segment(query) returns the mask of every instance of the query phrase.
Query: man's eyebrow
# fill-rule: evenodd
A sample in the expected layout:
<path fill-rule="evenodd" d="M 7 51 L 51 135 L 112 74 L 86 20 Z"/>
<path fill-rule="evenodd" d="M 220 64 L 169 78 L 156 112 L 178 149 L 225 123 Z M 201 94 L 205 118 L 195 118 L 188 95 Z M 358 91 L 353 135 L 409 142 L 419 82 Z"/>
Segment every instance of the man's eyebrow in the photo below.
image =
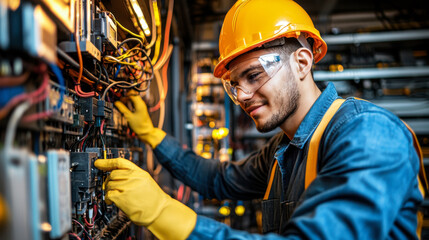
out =
<path fill-rule="evenodd" d="M 250 65 L 247 69 L 240 73 L 239 78 L 239 79 L 246 75 L 249 72 L 256 69 L 260 69 L 261 67 L 261 65 L 257 64 L 252 64 L 254 65 Z"/>

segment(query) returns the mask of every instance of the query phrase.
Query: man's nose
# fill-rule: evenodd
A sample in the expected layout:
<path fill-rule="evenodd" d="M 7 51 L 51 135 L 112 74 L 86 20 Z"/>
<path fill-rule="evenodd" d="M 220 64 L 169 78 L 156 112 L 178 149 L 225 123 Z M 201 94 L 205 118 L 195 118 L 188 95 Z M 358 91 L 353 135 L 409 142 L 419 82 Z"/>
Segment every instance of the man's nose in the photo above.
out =
<path fill-rule="evenodd" d="M 240 103 L 244 103 L 249 100 L 253 97 L 253 93 L 248 93 L 244 90 L 239 88 L 237 90 L 237 101 Z"/>

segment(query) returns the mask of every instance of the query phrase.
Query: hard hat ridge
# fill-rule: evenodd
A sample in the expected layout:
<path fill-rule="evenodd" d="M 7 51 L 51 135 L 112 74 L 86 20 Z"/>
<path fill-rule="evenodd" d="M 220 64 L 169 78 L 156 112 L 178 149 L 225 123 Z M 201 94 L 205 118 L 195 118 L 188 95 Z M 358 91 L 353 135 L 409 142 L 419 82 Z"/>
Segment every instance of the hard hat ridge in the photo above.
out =
<path fill-rule="evenodd" d="M 228 63 L 238 56 L 256 48 L 261 47 L 274 40 L 281 38 L 295 38 L 305 47 L 310 48 L 304 38 L 312 38 L 314 42 L 312 49 L 316 63 L 326 54 L 327 48 L 326 44 L 320 36 L 319 30 L 315 29 L 312 20 L 305 11 L 298 4 L 291 0 L 270 0 L 269 2 L 265 0 L 238 0 L 226 15 L 219 39 L 219 47 L 220 55 L 219 62 L 215 68 L 214 75 L 218 77 L 222 76 L 227 70 Z"/>

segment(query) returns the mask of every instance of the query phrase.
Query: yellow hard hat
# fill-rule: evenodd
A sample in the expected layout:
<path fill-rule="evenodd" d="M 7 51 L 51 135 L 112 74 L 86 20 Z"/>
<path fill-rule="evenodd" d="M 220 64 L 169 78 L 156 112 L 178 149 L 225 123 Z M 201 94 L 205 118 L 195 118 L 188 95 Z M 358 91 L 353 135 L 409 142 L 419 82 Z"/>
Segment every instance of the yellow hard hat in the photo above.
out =
<path fill-rule="evenodd" d="M 311 19 L 304 9 L 292 0 L 238 0 L 226 15 L 219 38 L 219 48 L 220 54 L 219 63 L 215 66 L 214 75 L 220 78 L 227 70 L 228 63 L 238 56 L 271 41 L 284 37 L 291 38 L 291 37 L 298 38 L 301 34 L 306 38 L 314 38 L 313 51 L 315 63 L 319 61 L 325 56 L 327 49 L 327 45 L 321 37 L 319 31 L 315 28 Z"/>

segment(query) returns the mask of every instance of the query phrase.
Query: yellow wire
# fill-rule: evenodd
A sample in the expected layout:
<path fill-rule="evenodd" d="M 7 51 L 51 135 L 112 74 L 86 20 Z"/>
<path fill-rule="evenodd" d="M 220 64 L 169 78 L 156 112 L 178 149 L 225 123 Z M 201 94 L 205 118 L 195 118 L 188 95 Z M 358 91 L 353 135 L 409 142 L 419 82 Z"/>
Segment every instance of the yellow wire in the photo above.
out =
<path fill-rule="evenodd" d="M 145 36 L 139 35 L 141 34 L 136 34 L 132 32 L 128 29 L 123 26 L 115 19 L 116 24 L 122 29 L 126 32 L 133 36 L 140 38 L 144 41 L 142 42 L 146 42 L 146 40 Z"/>
<path fill-rule="evenodd" d="M 154 66 L 157 61 L 159 56 L 161 44 L 161 32 L 159 31 L 158 35 L 157 33 L 157 38 L 155 46 L 155 50 L 154 57 L 153 56 L 151 63 L 152 61 L 152 66 L 153 64 Z M 160 27 L 159 29 L 161 30 Z"/>

